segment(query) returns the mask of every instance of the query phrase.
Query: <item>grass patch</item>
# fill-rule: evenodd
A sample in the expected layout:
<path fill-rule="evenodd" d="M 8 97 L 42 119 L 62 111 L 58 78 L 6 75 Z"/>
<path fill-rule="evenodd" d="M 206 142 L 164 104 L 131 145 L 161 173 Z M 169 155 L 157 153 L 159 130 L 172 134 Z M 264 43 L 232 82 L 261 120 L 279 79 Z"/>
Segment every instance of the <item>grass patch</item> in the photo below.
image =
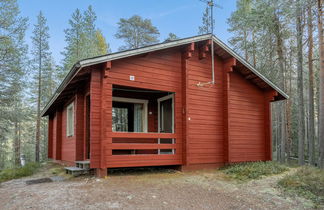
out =
<path fill-rule="evenodd" d="M 60 175 L 65 174 L 65 172 L 64 168 L 60 167 L 55 167 L 57 168 L 52 168 L 49 170 L 52 175 Z"/>
<path fill-rule="evenodd" d="M 226 166 L 221 168 L 221 170 L 232 178 L 242 181 L 246 181 L 254 179 L 258 179 L 264 176 L 279 174 L 289 169 L 288 168 L 288 167 L 284 165 L 271 161 L 263 162 L 259 161 L 261 162 L 253 162 L 239 163 Z"/>
<path fill-rule="evenodd" d="M 288 175 L 279 181 L 278 185 L 288 193 L 292 195 L 298 195 L 305 198 L 313 201 L 317 205 L 324 205 L 324 171 L 313 167 L 303 167 L 299 169 L 298 168 L 297 172 L 291 175 Z"/>
<path fill-rule="evenodd" d="M 13 179 L 21 178 L 22 177 L 29 176 L 35 173 L 40 166 L 40 164 L 39 163 L 29 162 L 31 163 L 27 163 L 24 167 L 8 169 L 5 169 L 0 172 L 0 183 L 6 181 Z"/>

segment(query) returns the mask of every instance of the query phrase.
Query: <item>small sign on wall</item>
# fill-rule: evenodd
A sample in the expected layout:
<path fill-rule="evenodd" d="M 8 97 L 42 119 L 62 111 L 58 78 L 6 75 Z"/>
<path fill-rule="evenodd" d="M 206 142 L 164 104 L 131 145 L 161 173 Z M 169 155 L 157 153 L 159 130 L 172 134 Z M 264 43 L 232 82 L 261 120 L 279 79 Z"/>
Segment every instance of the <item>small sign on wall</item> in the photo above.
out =
<path fill-rule="evenodd" d="M 131 75 L 129 77 L 130 81 L 135 81 L 135 76 Z"/>

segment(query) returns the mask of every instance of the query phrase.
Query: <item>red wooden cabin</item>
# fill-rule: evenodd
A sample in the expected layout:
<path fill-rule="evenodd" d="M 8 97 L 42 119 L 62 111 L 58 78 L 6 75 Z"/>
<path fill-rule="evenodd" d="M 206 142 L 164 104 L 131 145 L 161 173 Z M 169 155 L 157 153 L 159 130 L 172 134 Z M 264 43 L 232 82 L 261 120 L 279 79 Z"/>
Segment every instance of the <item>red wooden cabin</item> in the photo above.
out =
<path fill-rule="evenodd" d="M 95 169 L 100 176 L 106 175 L 108 168 L 171 165 L 176 165 L 184 169 L 215 167 L 234 162 L 268 160 L 272 160 L 271 135 L 271 114 L 270 103 L 288 98 L 286 94 L 218 39 L 213 36 L 214 48 L 214 68 L 215 84 L 210 83 L 212 79 L 211 56 L 211 35 L 202 35 L 188 38 L 82 60 L 75 64 L 41 114 L 48 117 L 48 157 L 52 159 L 73 165 L 75 161 L 90 160 L 90 167 Z"/>

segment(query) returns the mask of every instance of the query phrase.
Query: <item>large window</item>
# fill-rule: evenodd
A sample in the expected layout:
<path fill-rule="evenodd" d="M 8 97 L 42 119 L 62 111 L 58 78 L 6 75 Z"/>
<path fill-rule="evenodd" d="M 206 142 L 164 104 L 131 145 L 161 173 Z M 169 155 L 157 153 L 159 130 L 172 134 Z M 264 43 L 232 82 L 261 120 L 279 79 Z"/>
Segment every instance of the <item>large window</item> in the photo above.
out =
<path fill-rule="evenodd" d="M 147 107 L 148 101 L 146 100 L 127 98 L 117 97 L 113 97 L 112 120 L 113 120 L 112 129 L 115 132 L 147 132 Z"/>
<path fill-rule="evenodd" d="M 67 116 L 66 133 L 68 137 L 74 135 L 74 106 L 73 102 L 67 106 Z"/>

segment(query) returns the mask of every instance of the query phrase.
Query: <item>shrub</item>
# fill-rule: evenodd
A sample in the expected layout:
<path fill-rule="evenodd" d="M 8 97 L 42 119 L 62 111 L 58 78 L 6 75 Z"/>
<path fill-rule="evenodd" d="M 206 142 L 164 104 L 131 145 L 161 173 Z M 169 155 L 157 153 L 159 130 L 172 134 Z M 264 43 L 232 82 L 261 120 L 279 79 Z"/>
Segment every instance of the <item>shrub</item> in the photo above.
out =
<path fill-rule="evenodd" d="M 288 193 L 294 195 L 298 195 L 310 200 L 312 200 L 315 204 L 320 205 L 324 205 L 324 171 L 313 167 L 303 167 L 298 169 L 296 173 L 286 176 L 278 182 L 278 185 Z"/>
<path fill-rule="evenodd" d="M 8 181 L 8 180 L 20 178 L 25 176 L 29 176 L 35 173 L 40 166 L 40 164 L 39 163 L 31 162 L 32 163 L 27 163 L 24 167 L 8 169 L 5 169 L 0 172 L 0 182 Z"/>
<path fill-rule="evenodd" d="M 239 163 L 226 166 L 220 169 L 224 171 L 224 173 L 229 175 L 232 178 L 237 179 L 243 181 L 245 181 L 253 179 L 258 179 L 264 176 L 266 176 L 281 173 L 289 169 L 284 165 L 280 164 L 279 163 L 270 161 L 264 162 L 258 161 L 260 162 L 253 162 Z"/>

